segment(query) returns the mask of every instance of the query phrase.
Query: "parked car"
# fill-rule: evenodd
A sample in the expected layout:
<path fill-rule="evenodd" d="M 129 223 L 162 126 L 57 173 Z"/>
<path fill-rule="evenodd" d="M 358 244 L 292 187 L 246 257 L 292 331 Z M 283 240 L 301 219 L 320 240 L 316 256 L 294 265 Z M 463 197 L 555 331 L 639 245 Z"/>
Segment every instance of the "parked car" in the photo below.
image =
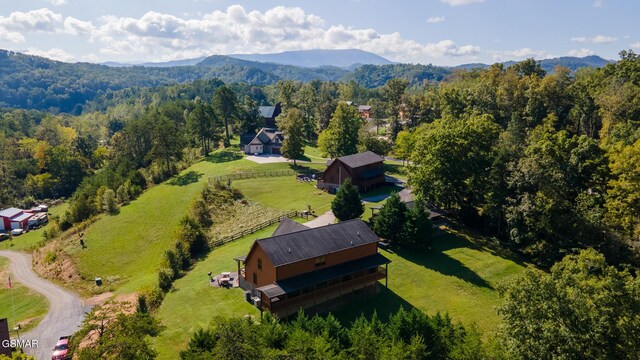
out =
<path fill-rule="evenodd" d="M 54 347 L 53 350 L 51 357 L 51 360 L 64 360 L 68 359 L 69 341 L 69 336 L 64 336 L 59 338 L 59 340 Z"/>
<path fill-rule="evenodd" d="M 11 231 L 11 235 L 16 236 L 18 236 L 24 233 L 24 230 L 22 229 L 12 229 Z"/>
<path fill-rule="evenodd" d="M 0 233 L 0 241 L 1 241 L 5 240 L 9 238 L 9 234 L 5 233 Z"/>

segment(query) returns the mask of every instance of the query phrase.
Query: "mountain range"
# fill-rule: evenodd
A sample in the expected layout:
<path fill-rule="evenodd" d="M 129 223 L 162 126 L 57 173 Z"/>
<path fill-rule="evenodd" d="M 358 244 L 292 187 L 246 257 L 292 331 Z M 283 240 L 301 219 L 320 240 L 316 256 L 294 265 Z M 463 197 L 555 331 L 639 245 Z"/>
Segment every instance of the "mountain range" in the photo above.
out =
<path fill-rule="evenodd" d="M 86 63 L 66 63 L 0 49 L 0 107 L 46 110 L 57 112 L 80 113 L 84 104 L 102 94 L 132 87 L 150 87 L 191 82 L 198 80 L 220 79 L 226 83 L 246 83 L 250 85 L 269 85 L 285 79 L 303 82 L 316 80 L 329 81 L 354 81 L 361 86 L 372 88 L 381 86 L 393 78 L 405 78 L 411 85 L 441 81 L 457 69 L 485 68 L 490 65 L 480 64 L 463 65 L 453 68 L 430 65 L 393 63 L 374 54 L 358 50 L 315 50 L 256 55 L 242 55 L 245 59 L 222 55 L 160 63 L 150 63 L 137 65 L 112 63 L 105 65 Z M 567 57 L 540 61 L 545 70 L 550 71 L 558 64 L 574 70 L 583 67 L 601 67 L 610 62 L 595 55 L 583 58 Z M 506 65 L 516 63 L 507 61 Z M 270 61 L 263 62 L 254 59 Z"/>

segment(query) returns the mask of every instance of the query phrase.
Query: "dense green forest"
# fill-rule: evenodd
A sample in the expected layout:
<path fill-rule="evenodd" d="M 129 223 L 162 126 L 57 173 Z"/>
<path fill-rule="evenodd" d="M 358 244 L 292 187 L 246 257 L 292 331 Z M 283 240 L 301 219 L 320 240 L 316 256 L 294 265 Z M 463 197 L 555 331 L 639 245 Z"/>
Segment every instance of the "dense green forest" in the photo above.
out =
<path fill-rule="evenodd" d="M 263 125 L 257 106 L 281 102 L 284 114 L 276 120 L 287 135 L 283 147 L 291 158 L 298 156 L 309 143 L 332 157 L 368 150 L 406 160 L 410 186 L 425 205 L 447 209 L 451 219 L 493 239 L 493 245 L 511 250 L 539 267 L 500 288 L 505 303 L 498 309 L 505 318 L 493 348 L 469 330 L 452 323 L 445 317 L 431 317 L 411 311 L 392 317 L 383 328 L 377 319 L 360 319 L 349 328 L 326 320 L 299 318 L 299 324 L 255 323 L 244 320 L 223 321 L 196 334 L 183 356 L 222 357 L 231 350 L 220 336 L 236 327 L 257 330 L 235 335 L 250 359 L 300 351 L 313 355 L 318 350 L 337 358 L 367 355 L 375 344 L 384 344 L 390 358 L 470 358 L 479 351 L 492 358 L 534 358 L 543 352 L 559 358 L 636 358 L 640 351 L 635 341 L 640 324 L 638 267 L 640 247 L 640 55 L 623 50 L 620 61 L 598 68 L 569 69 L 558 67 L 550 74 L 531 58 L 508 67 L 497 63 L 488 68 L 455 72 L 445 77 L 414 81 L 402 77 L 387 79 L 382 86 L 367 88 L 356 81 L 303 81 L 281 80 L 269 85 L 233 84 L 214 79 L 167 85 L 129 87 L 96 96 L 74 115 L 33 110 L 5 109 L 0 114 L 0 205 L 27 207 L 41 199 L 69 198 L 69 210 L 57 224 L 61 231 L 103 212 L 116 212 L 150 186 L 161 182 L 219 147 L 230 148 L 231 136 L 255 131 Z M 391 246 L 411 247 L 423 252 L 426 240 L 415 234 L 431 224 L 417 222 L 425 210 L 405 211 L 394 195 L 380 211 L 386 218 L 375 223 L 374 229 L 391 240 Z M 356 104 L 371 104 L 371 119 L 363 120 L 357 112 Z M 313 340 L 313 346 L 302 347 L 301 337 Z M 399 72 L 410 73 L 411 67 L 395 67 Z M 383 66 L 385 76 L 398 76 Z M 31 56 L 22 61 L 37 61 Z"/>

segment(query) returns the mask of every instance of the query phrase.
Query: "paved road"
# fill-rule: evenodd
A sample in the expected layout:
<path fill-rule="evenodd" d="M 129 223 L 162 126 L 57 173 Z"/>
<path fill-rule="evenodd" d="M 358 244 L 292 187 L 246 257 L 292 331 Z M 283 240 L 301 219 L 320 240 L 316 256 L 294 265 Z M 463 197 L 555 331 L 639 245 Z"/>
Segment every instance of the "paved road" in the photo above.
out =
<path fill-rule="evenodd" d="M 37 339 L 39 343 L 39 348 L 26 348 L 25 352 L 39 359 L 50 359 L 51 350 L 60 336 L 74 333 L 80 325 L 87 309 L 79 296 L 39 277 L 32 269 L 32 262 L 31 255 L 9 251 L 0 251 L 0 255 L 9 259 L 11 263 L 9 269 L 16 281 L 46 297 L 49 303 L 49 311 L 37 327 L 26 334 L 21 334 L 21 339 Z"/>
<path fill-rule="evenodd" d="M 302 224 L 310 228 L 315 228 L 335 223 L 336 219 L 334 215 L 331 211 L 327 211 L 327 212 L 319 216 L 315 219 Z"/>

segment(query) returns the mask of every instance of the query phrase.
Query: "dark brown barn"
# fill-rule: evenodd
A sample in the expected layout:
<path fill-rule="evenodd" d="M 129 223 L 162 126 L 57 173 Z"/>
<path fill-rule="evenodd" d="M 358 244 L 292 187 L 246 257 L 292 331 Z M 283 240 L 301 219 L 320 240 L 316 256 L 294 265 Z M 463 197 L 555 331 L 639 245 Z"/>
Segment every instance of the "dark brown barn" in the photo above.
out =
<path fill-rule="evenodd" d="M 358 219 L 316 228 L 309 228 L 286 219 L 278 228 L 272 237 L 255 241 L 246 257 L 236 258 L 240 267 L 244 262 L 244 269 L 239 269 L 241 288 L 251 292 L 256 305 L 263 311 L 269 311 L 283 317 L 296 313 L 300 308 L 318 311 L 328 310 L 338 304 L 342 298 L 356 291 L 377 291 L 377 280 L 386 279 L 386 266 L 390 261 L 378 252 L 377 243 L 379 239 L 362 220 Z"/>
<path fill-rule="evenodd" d="M 370 151 L 341 157 L 329 162 L 326 170 L 317 184 L 318 188 L 332 191 L 340 186 L 341 183 L 347 178 L 351 178 L 354 185 L 356 185 L 361 192 L 367 192 L 385 183 L 383 161 L 382 157 Z"/>

